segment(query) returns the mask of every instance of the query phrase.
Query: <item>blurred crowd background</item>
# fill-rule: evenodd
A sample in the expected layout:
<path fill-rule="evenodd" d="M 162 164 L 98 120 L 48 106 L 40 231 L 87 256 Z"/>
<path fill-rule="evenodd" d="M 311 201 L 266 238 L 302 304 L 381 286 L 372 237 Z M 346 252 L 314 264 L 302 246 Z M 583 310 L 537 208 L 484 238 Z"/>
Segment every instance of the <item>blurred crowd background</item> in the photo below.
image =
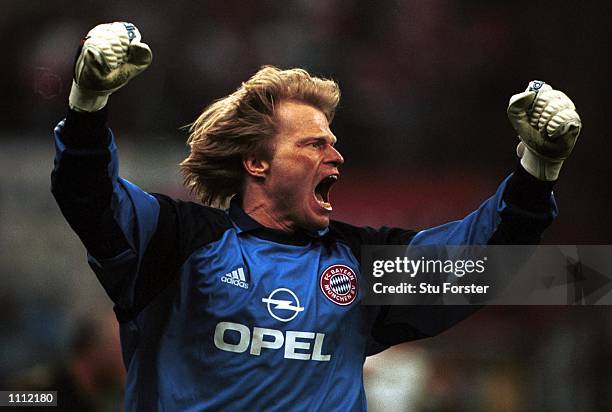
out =
<path fill-rule="evenodd" d="M 81 410 L 119 410 L 123 375 L 111 305 L 85 262 L 85 250 L 63 220 L 48 188 L 53 159 L 52 128 L 65 114 L 75 51 L 81 37 L 95 24 L 120 20 L 136 23 L 154 54 L 153 66 L 110 100 L 110 122 L 120 146 L 123 176 L 149 190 L 186 198 L 176 166 L 187 153 L 183 126 L 193 121 L 208 103 L 233 91 L 263 64 L 302 68 L 340 82 L 343 97 L 332 127 L 346 161 L 344 173 L 333 194 L 335 218 L 363 225 L 393 225 L 418 229 L 457 219 L 477 207 L 516 166 L 516 137 L 504 113 L 510 96 L 524 89 L 531 79 L 542 79 L 571 95 L 585 124 L 581 137 L 555 188 L 561 214 L 544 239 L 547 244 L 612 244 L 610 106 L 612 100 L 610 51 L 612 2 L 587 2 L 396 0 L 207 1 L 150 3 L 138 1 L 1 0 L 0 27 L 4 59 L 0 69 L 0 275 L 0 390 L 72 388 L 70 402 Z M 365 371 L 371 411 L 508 410 L 595 411 L 612 408 L 612 307 L 492 307 L 484 310 L 441 336 L 398 347 L 368 360 Z"/>

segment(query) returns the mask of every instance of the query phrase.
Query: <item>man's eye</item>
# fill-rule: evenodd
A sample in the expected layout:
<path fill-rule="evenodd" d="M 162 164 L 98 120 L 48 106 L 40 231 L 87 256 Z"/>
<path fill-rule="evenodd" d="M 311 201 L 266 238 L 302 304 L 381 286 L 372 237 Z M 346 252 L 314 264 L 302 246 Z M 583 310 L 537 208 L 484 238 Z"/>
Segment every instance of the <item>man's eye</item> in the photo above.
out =
<path fill-rule="evenodd" d="M 322 147 L 325 143 L 320 141 L 315 142 L 311 143 L 312 148 L 313 147 L 318 148 Z"/>

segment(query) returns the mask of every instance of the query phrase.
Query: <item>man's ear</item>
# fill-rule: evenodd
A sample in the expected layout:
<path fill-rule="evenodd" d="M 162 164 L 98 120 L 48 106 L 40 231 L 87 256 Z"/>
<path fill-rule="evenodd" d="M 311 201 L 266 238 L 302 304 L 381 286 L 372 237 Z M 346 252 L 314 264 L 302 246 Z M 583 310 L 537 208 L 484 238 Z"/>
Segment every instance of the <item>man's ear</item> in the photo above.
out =
<path fill-rule="evenodd" d="M 260 156 L 253 154 L 251 154 L 243 158 L 243 165 L 247 173 L 251 176 L 264 179 L 266 178 L 270 167 L 270 162 L 264 159 Z"/>

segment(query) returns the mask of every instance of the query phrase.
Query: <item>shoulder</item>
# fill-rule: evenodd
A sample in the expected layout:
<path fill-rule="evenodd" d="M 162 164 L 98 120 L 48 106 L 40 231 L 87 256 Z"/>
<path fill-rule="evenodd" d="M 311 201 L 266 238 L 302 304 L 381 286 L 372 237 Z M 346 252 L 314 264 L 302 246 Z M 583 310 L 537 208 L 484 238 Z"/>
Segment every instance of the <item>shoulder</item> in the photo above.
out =
<path fill-rule="evenodd" d="M 160 206 L 160 217 L 158 225 L 158 231 L 174 232 L 179 234 L 180 249 L 187 252 L 190 252 L 206 244 L 221 238 L 228 229 L 232 228 L 232 224 L 226 211 L 211 207 L 206 206 L 193 202 L 174 199 L 162 194 L 154 193 L 153 195 L 157 200 Z"/>
<path fill-rule="evenodd" d="M 418 231 L 384 226 L 380 228 L 375 228 L 368 226 L 361 227 L 338 221 L 332 220 L 330 223 L 328 236 L 331 240 L 342 242 L 348 245 L 356 256 L 360 255 L 361 246 L 366 245 L 399 245 L 408 244 Z"/>
<path fill-rule="evenodd" d="M 375 245 L 390 244 L 407 244 L 418 231 L 384 226 L 380 228 L 375 228 L 368 226 L 356 226 L 343 222 L 332 220 L 329 227 L 330 231 L 330 235 L 340 240 L 351 241 L 357 241 L 363 244 L 371 244 Z"/>

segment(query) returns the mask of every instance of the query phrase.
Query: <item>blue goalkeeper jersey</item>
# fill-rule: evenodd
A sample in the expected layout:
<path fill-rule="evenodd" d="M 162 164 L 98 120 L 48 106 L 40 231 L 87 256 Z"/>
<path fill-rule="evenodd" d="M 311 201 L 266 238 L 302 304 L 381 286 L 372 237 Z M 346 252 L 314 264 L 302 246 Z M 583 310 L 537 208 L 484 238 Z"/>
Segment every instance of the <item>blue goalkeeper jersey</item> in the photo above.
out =
<path fill-rule="evenodd" d="M 361 305 L 359 251 L 362 244 L 445 244 L 536 243 L 557 212 L 549 185 L 535 180 L 520 168 L 503 182 L 495 194 L 464 219 L 424 231 L 412 231 L 395 228 L 361 228 L 335 221 L 321 232 L 287 234 L 263 227 L 241 210 L 239 198 L 225 211 L 148 193 L 118 176 L 117 151 L 112 134 L 105 126 L 106 110 L 91 114 L 71 112 L 55 129 L 56 157 L 52 180 L 53 192 L 64 215 L 87 248 L 90 266 L 113 301 L 120 326 L 123 355 L 128 373 L 125 406 L 128 411 L 264 410 L 269 411 L 366 411 L 362 367 L 366 356 L 395 344 L 438 334 L 470 314 L 475 308 L 372 306 Z"/>

